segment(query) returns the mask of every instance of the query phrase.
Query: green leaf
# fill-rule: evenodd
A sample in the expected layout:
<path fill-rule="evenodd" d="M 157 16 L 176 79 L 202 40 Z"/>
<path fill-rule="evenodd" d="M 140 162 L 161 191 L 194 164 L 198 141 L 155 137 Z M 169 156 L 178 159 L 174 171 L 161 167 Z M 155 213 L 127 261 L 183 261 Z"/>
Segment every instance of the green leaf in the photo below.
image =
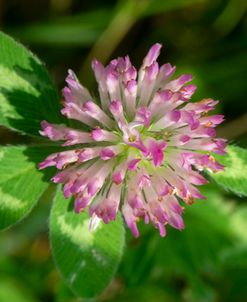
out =
<path fill-rule="evenodd" d="M 76 294 L 82 297 L 93 297 L 98 294 L 109 284 L 115 273 L 122 256 L 124 241 L 124 229 L 122 225 L 122 221 L 119 216 L 116 221 L 107 225 L 101 222 L 95 231 L 89 231 L 88 227 L 89 217 L 87 213 L 75 214 L 73 208 L 73 199 L 65 200 L 60 189 L 55 199 L 50 218 L 50 231 L 52 250 L 56 265 L 61 273 L 67 284 Z"/>
<path fill-rule="evenodd" d="M 45 157 L 43 148 L 29 148 L 22 146 L 9 146 L 0 148 L 0 230 L 4 229 L 20 220 L 29 213 L 40 197 L 46 188 L 48 184 L 46 181 L 48 175 L 44 176 L 36 167 L 36 163 L 40 161 Z"/>
<path fill-rule="evenodd" d="M 21 45 L 8 36 L 0 32 L 0 119 L 0 124 L 12 129 L 25 133 L 39 136 L 40 122 L 45 119 L 54 122 L 58 122 L 62 119 L 59 113 L 59 105 L 57 92 L 55 90 L 46 70 L 39 60 L 34 55 Z"/>
<path fill-rule="evenodd" d="M 247 150 L 234 146 L 227 146 L 227 155 L 218 157 L 217 158 L 225 167 L 224 171 L 216 173 L 210 173 L 210 176 L 220 185 L 226 189 L 231 191 L 239 195 L 247 196 Z"/>

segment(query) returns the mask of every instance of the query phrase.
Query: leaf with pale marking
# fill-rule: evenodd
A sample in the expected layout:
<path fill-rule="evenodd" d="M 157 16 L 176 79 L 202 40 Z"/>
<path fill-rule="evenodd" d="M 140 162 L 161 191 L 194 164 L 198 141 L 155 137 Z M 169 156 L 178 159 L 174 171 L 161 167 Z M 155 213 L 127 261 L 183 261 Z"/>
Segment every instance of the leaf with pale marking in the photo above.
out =
<path fill-rule="evenodd" d="M 50 152 L 50 149 L 45 150 L 41 147 L 37 148 L 30 148 L 22 146 L 9 146 L 0 148 L 0 230 L 4 229 L 17 222 L 28 214 L 36 203 L 48 185 L 47 178 L 48 180 L 48 175 L 44 176 L 42 172 L 38 171 L 36 163 L 40 161 L 44 158 L 45 154 Z"/>
<path fill-rule="evenodd" d="M 119 216 L 117 220 L 108 224 L 100 223 L 97 229 L 93 231 L 89 231 L 88 226 L 89 218 L 87 213 L 75 214 L 73 210 L 73 199 L 65 200 L 60 189 L 58 190 L 51 213 L 50 222 L 50 234 L 53 256 L 56 264 L 67 284 L 76 294 L 82 297 L 93 297 L 100 293 L 110 282 L 115 273 L 122 256 L 125 236 L 121 218 Z"/>
<path fill-rule="evenodd" d="M 40 122 L 45 119 L 52 122 L 57 122 L 61 121 L 61 117 L 59 113 L 59 107 L 58 96 L 45 68 L 41 63 L 31 52 L 8 36 L 0 32 L 0 119 L 0 125 L 3 125 L 14 130 L 33 135 L 39 135 Z"/>

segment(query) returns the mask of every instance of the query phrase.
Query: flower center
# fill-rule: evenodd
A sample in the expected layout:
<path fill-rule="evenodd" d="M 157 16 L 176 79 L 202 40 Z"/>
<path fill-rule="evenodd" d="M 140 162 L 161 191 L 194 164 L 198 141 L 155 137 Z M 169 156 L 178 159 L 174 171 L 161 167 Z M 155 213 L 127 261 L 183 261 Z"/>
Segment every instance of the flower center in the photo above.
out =
<path fill-rule="evenodd" d="M 128 141 L 131 142 L 135 142 L 137 137 L 135 136 L 137 135 L 131 135 L 130 137 L 129 135 Z"/>

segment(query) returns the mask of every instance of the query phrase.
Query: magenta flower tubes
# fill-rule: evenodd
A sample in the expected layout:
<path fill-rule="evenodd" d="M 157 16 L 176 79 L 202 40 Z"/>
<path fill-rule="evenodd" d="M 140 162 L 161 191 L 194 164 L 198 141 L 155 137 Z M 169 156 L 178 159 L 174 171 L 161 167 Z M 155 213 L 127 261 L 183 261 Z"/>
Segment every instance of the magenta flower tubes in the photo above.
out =
<path fill-rule="evenodd" d="M 41 135 L 46 136 L 53 141 L 61 141 L 66 150 L 49 156 L 39 165 L 40 169 L 55 165 L 60 171 L 51 180 L 56 183 L 62 183 L 65 198 L 74 195 L 74 211 L 78 213 L 88 208 L 91 219 L 90 226 L 95 226 L 100 218 L 106 223 L 116 219 L 117 212 L 121 211 L 126 223 L 136 238 L 139 234 L 137 223 L 142 217 L 146 223 L 151 222 L 160 232 L 161 236 L 166 236 L 166 224 L 178 229 L 184 229 L 182 216 L 183 208 L 181 203 L 191 204 L 197 198 L 204 198 L 197 187 L 208 182 L 200 173 L 204 168 L 216 172 L 224 168 L 213 157 L 212 153 L 225 154 L 226 140 L 216 138 L 215 127 L 223 121 L 223 115 L 208 115 L 218 102 L 212 99 L 204 99 L 199 102 L 189 102 L 196 89 L 196 85 L 188 84 L 192 79 L 190 73 L 172 78 L 176 68 L 168 63 L 161 66 L 156 61 L 161 48 L 161 44 L 154 44 L 148 52 L 139 71 L 132 65 L 128 56 L 113 60 L 105 68 L 97 59 L 91 63 L 98 85 L 99 97 L 93 98 L 89 91 L 79 83 L 71 69 L 66 80 L 67 85 L 64 89 L 64 102 L 62 112 L 68 119 L 77 120 L 88 127 L 82 125 L 81 129 L 73 129 L 64 125 L 51 124 L 43 120 Z"/>

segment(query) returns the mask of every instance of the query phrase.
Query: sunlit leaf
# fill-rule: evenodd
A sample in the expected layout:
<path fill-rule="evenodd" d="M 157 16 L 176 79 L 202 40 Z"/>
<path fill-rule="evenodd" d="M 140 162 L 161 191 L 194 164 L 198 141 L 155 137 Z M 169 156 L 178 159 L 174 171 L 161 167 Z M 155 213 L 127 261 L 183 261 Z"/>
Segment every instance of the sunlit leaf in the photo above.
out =
<path fill-rule="evenodd" d="M 55 262 L 64 279 L 73 292 L 82 297 L 92 297 L 100 293 L 110 282 L 113 277 L 121 258 L 124 244 L 124 230 L 120 216 L 116 221 L 106 225 L 101 222 L 95 231 L 89 231 L 88 226 L 89 218 L 86 213 L 80 214 L 75 214 L 73 210 L 73 200 L 65 200 L 60 189 L 58 190 L 51 213 L 50 222 L 50 231 L 52 251 Z"/>
<path fill-rule="evenodd" d="M 44 176 L 37 168 L 36 163 L 42 159 L 46 154 L 42 148 L 31 148 L 20 146 L 12 147 L 14 146 L 0 147 L 0 229 L 3 229 L 17 222 L 28 214 L 36 203 L 48 185 Z"/>
<path fill-rule="evenodd" d="M 12 129 L 20 131 L 24 133 L 35 135 L 39 135 L 40 124 L 41 120 L 46 119 L 53 122 L 61 121 L 61 117 L 59 114 L 59 107 L 58 96 L 48 75 L 45 68 L 33 54 L 21 45 L 8 36 L 0 32 L 0 119 L 0 124 Z"/>

